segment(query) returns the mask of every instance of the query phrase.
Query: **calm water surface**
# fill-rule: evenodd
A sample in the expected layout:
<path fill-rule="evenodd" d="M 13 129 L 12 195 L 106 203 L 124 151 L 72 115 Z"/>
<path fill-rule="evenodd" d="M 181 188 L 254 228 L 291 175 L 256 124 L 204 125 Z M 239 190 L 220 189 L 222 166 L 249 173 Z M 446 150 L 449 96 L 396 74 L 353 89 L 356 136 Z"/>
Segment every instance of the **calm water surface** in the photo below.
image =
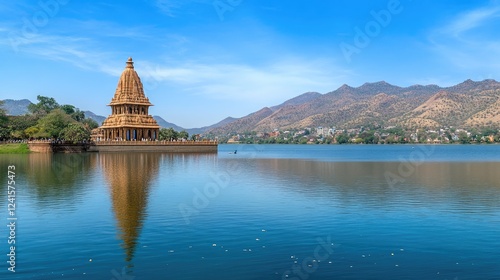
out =
<path fill-rule="evenodd" d="M 8 232 L 3 225 L 1 249 L 5 254 L 0 279 L 300 279 L 500 279 L 500 146 L 396 146 L 220 145 L 218 154 L 178 154 L 132 153 L 0 155 L 1 181 L 0 206 L 3 222 L 7 225 L 7 165 L 15 165 L 17 194 L 16 273 L 7 272 Z"/>

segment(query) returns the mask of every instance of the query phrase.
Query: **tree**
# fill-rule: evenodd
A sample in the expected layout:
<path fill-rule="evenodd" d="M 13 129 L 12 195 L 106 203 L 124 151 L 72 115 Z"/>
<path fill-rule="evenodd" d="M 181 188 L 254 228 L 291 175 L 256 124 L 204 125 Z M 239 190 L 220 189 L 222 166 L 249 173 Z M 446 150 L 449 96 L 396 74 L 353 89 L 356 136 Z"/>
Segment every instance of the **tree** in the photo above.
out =
<path fill-rule="evenodd" d="M 184 130 L 182 130 L 182 131 L 178 133 L 178 138 L 184 139 L 188 139 L 189 135 L 189 133 Z"/>
<path fill-rule="evenodd" d="M 36 126 L 31 126 L 24 130 L 24 133 L 30 138 L 36 138 L 38 135 L 40 131 L 40 128 Z"/>
<path fill-rule="evenodd" d="M 33 115 L 23 115 L 21 116 L 9 116 L 8 118 L 8 122 L 7 127 L 9 131 L 9 137 L 7 138 L 11 138 L 22 139 L 27 137 L 27 136 L 25 132 L 26 129 L 37 124 L 38 117 Z"/>
<path fill-rule="evenodd" d="M 159 132 L 159 140 L 167 140 L 165 141 L 177 140 L 178 138 L 178 133 L 172 128 L 161 128 Z"/>
<path fill-rule="evenodd" d="M 470 139 L 466 132 L 463 132 L 463 131 L 459 133 L 459 141 L 463 144 L 470 144 Z"/>
<path fill-rule="evenodd" d="M 69 123 L 65 128 L 61 130 L 59 137 L 64 140 L 72 142 L 76 144 L 77 143 L 82 142 L 89 139 L 90 137 L 90 132 L 85 128 L 83 124 L 79 123 Z"/>
<path fill-rule="evenodd" d="M 3 109 L 4 101 L 2 100 L 0 100 L 0 125 L 1 125 L 7 122 L 7 118 L 6 113 L 4 107 Z"/>
<path fill-rule="evenodd" d="M 36 104 L 31 104 L 28 106 L 28 110 L 33 114 L 38 115 L 45 115 L 56 109 L 60 107 L 58 103 L 56 102 L 54 98 L 45 97 L 45 96 L 38 95 L 37 97 L 38 103 Z"/>
<path fill-rule="evenodd" d="M 349 142 L 349 138 L 348 136 L 344 134 L 341 134 L 336 137 L 336 140 L 339 145 L 340 144 L 345 144 Z"/>
<path fill-rule="evenodd" d="M 71 115 L 74 113 L 75 113 L 75 108 L 76 110 L 75 106 L 71 105 L 63 105 L 59 107 L 61 108 L 60 109 L 66 113 L 66 114 Z"/>
<path fill-rule="evenodd" d="M 85 115 L 84 112 L 80 111 L 79 109 L 72 105 L 63 105 L 58 108 L 60 109 L 70 116 L 75 120 L 79 122 L 81 122 L 85 119 Z"/>
<path fill-rule="evenodd" d="M 8 116 L 7 118 L 4 108 L 3 110 L 4 101 L 0 100 L 0 139 L 4 139 L 9 138 L 10 132 L 8 128 L 6 126 L 8 122 Z"/>
<path fill-rule="evenodd" d="M 87 130 L 91 131 L 91 130 L 99 127 L 98 123 L 94 120 L 89 118 L 86 118 L 81 121 L 81 122 L 85 127 Z"/>
<path fill-rule="evenodd" d="M 63 111 L 59 109 L 55 109 L 47 115 L 38 120 L 37 127 L 39 128 L 38 137 L 41 138 L 56 138 L 60 136 L 62 130 L 71 123 L 76 123 L 73 119 Z"/>

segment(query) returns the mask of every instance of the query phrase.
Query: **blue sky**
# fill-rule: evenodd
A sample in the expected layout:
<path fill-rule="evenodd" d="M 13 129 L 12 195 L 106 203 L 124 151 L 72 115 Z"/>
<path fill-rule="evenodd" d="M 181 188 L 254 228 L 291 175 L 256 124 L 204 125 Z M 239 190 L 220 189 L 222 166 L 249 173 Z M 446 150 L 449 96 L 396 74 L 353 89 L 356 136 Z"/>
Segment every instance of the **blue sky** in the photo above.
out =
<path fill-rule="evenodd" d="M 359 86 L 366 82 L 386 81 L 395 85 L 434 84 L 448 86 L 467 80 L 500 79 L 500 1 L 404 0 L 329 1 L 319 0 L 296 1 L 260 0 L 158 0 L 112 1 L 37 0 L 0 1 L 0 58 L 1 62 L 0 99 L 28 99 L 35 101 L 38 94 L 53 97 L 61 104 L 69 104 L 106 116 L 110 114 L 109 104 L 128 56 L 133 57 L 136 69 L 142 79 L 146 93 L 155 106 L 149 111 L 185 128 L 198 127 L 213 124 L 228 116 L 241 117 L 266 106 L 272 106 L 308 91 L 327 93 L 345 84 Z"/>

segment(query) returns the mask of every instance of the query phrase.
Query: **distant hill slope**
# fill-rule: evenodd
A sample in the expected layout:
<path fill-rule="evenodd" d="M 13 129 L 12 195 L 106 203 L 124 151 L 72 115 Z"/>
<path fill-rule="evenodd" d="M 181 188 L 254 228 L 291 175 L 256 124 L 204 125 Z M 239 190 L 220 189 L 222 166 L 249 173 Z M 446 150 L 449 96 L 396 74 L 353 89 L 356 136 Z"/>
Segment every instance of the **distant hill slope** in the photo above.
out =
<path fill-rule="evenodd" d="M 253 130 L 257 126 L 258 122 L 273 114 L 273 112 L 270 108 L 266 107 L 245 117 L 240 118 L 222 126 L 207 131 L 207 133 L 211 133 L 217 135 L 233 134 L 240 132 L 249 132 Z"/>
<path fill-rule="evenodd" d="M 494 80 L 486 80 L 478 82 L 468 80 L 457 85 L 445 88 L 436 85 L 400 87 L 389 84 L 383 81 L 374 83 L 366 83 L 356 88 L 344 85 L 334 91 L 322 95 L 317 93 L 307 93 L 291 99 L 277 106 L 261 110 L 233 122 L 209 131 L 218 135 L 225 135 L 250 131 L 266 132 L 276 129 L 288 129 L 323 126 L 327 127 L 348 128 L 371 124 L 377 124 L 386 126 L 399 125 L 410 128 L 417 128 L 451 126 L 459 127 L 490 126 L 500 127 L 500 83 Z"/>
<path fill-rule="evenodd" d="M 235 121 L 236 120 L 238 120 L 236 118 L 228 117 L 217 123 L 212 125 L 199 128 L 193 128 L 185 130 L 191 135 L 196 134 L 202 134 L 206 132 L 222 126 L 226 125 Z"/>
<path fill-rule="evenodd" d="M 28 106 L 32 103 L 27 99 L 15 100 L 9 99 L 5 99 L 2 107 L 6 112 L 6 114 L 14 116 L 23 115 L 29 113 L 28 108 Z"/>
<path fill-rule="evenodd" d="M 98 123 L 98 125 L 102 125 L 102 122 L 107 118 L 105 117 L 100 115 L 96 115 L 96 114 L 90 111 L 84 111 L 85 117 L 88 118 L 92 119 Z"/>
<path fill-rule="evenodd" d="M 175 124 L 168 122 L 161 117 L 156 115 L 152 117 L 157 121 L 158 125 L 162 128 L 172 128 L 177 131 L 180 131 L 185 130 L 185 129 Z"/>
<path fill-rule="evenodd" d="M 288 100 L 281 104 L 276 106 L 270 107 L 271 110 L 275 111 L 286 106 L 291 106 L 303 104 L 311 101 L 323 95 L 317 92 L 308 92 Z"/>

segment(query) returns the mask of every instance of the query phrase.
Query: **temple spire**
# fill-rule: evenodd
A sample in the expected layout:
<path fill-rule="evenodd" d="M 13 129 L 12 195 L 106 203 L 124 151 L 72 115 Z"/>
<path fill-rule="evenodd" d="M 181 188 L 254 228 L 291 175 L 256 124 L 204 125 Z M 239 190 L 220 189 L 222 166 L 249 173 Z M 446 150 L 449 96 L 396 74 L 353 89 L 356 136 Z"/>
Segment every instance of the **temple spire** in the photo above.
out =
<path fill-rule="evenodd" d="M 126 68 L 132 68 L 132 69 L 134 68 L 133 63 L 133 61 L 131 57 L 129 57 L 126 63 L 126 65 L 127 63 Z"/>

